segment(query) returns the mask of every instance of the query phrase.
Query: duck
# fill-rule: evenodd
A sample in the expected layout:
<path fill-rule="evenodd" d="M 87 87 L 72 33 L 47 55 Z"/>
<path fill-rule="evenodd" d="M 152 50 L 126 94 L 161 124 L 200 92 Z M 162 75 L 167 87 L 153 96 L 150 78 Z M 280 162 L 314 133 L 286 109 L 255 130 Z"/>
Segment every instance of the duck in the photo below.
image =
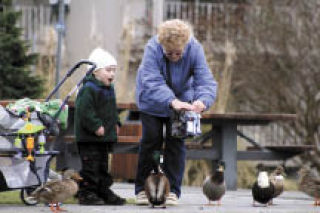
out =
<path fill-rule="evenodd" d="M 73 170 L 69 169 L 65 171 L 64 170 L 63 176 L 61 180 L 53 180 L 44 184 L 44 185 L 39 187 L 34 191 L 31 193 L 31 197 L 32 197 L 39 202 L 48 203 L 51 210 L 53 212 L 66 211 L 62 209 L 61 209 L 59 205 L 64 201 L 73 196 L 77 193 L 78 189 L 78 182 L 82 181 L 82 177 L 80 176 L 78 172 L 77 172 Z"/>
<path fill-rule="evenodd" d="M 216 164 L 216 169 L 214 170 L 212 175 L 206 177 L 206 178 L 203 183 L 202 189 L 204 194 L 207 198 L 209 202 L 208 205 L 211 205 L 211 201 L 217 201 L 217 205 L 221 205 L 221 199 L 224 195 L 226 190 L 226 186 L 224 178 L 224 172 L 225 166 L 224 162 L 220 161 Z"/>
<path fill-rule="evenodd" d="M 255 205 L 255 201 L 256 201 L 262 204 L 265 204 L 265 206 L 268 206 L 268 203 L 272 200 L 274 193 L 275 190 L 274 185 L 269 179 L 268 174 L 267 172 L 262 170 L 263 171 L 259 171 L 257 179 L 253 185 L 252 187 L 253 205 L 254 207 Z"/>
<path fill-rule="evenodd" d="M 275 190 L 274 191 L 273 197 L 269 204 L 272 205 L 273 203 L 273 198 L 275 198 L 282 194 L 284 190 L 284 177 L 285 173 L 284 172 L 284 168 L 280 165 L 278 165 L 274 171 L 270 174 L 269 178 L 271 182 L 274 186 Z"/>
<path fill-rule="evenodd" d="M 310 169 L 306 167 L 303 167 L 299 170 L 298 175 L 299 173 L 298 188 L 299 190 L 314 198 L 314 205 L 316 206 L 320 206 L 320 178 L 316 177 L 314 174 L 313 175 Z"/>
<path fill-rule="evenodd" d="M 161 166 L 163 162 L 163 156 L 159 153 L 161 152 L 157 151 L 153 153 L 153 168 L 146 180 L 144 186 L 147 198 L 153 209 L 156 206 L 161 206 L 166 209 L 166 199 L 168 196 L 170 192 L 170 184 L 168 179 L 162 169 Z"/>

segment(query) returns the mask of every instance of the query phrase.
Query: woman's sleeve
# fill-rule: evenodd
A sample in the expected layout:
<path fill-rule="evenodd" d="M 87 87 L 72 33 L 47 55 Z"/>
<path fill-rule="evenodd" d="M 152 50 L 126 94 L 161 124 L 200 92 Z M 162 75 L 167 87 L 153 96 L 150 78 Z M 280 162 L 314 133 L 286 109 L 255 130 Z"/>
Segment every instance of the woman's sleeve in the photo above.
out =
<path fill-rule="evenodd" d="M 139 70 L 139 74 L 141 78 L 141 83 L 143 84 L 143 88 L 144 92 L 143 96 L 147 98 L 149 103 L 155 107 L 162 108 L 164 110 L 168 110 L 170 104 L 175 97 L 174 93 L 167 85 L 163 75 L 161 72 L 161 68 L 156 58 L 156 52 L 151 46 L 147 45 L 145 51 L 141 66 Z"/>
<path fill-rule="evenodd" d="M 195 92 L 194 100 L 201 100 L 205 105 L 207 110 L 212 105 L 216 98 L 217 87 L 217 83 L 214 78 L 207 64 L 203 48 L 201 44 L 197 43 L 198 44 L 196 48 L 195 49 L 195 53 L 194 58 L 195 56 L 194 67 L 194 81 L 193 85 Z"/>

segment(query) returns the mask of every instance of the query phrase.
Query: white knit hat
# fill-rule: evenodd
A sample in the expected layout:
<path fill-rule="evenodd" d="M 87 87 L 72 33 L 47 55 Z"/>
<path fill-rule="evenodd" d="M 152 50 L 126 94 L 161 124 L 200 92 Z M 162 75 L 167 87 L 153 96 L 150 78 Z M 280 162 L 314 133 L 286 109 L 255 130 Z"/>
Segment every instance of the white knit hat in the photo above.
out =
<path fill-rule="evenodd" d="M 104 68 L 108 66 L 117 66 L 117 62 L 116 60 L 110 53 L 106 51 L 101 48 L 95 48 L 91 53 L 88 60 L 95 63 L 96 65 L 96 69 Z M 88 69 L 92 68 L 91 67 L 91 65 L 88 65 Z"/>

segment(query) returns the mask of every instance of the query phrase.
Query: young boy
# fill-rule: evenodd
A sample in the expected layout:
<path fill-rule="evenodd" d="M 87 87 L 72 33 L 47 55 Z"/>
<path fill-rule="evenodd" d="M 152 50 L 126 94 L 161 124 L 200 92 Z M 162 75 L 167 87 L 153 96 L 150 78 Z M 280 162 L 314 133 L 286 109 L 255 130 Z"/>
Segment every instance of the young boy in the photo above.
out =
<path fill-rule="evenodd" d="M 82 88 L 79 92 L 76 100 L 75 109 L 75 133 L 82 165 L 82 169 L 80 173 L 84 180 L 80 183 L 79 190 L 79 204 L 84 205 L 123 205 L 126 200 L 113 193 L 110 187 L 113 182 L 111 175 L 108 172 L 108 152 L 112 146 L 117 140 L 117 134 L 120 124 L 116 106 L 116 100 L 114 88 L 112 83 L 114 79 L 117 66 L 117 62 L 112 55 L 100 48 L 96 48 L 90 55 L 89 60 L 93 62 L 97 65 L 92 75 L 88 76 L 85 80 Z"/>

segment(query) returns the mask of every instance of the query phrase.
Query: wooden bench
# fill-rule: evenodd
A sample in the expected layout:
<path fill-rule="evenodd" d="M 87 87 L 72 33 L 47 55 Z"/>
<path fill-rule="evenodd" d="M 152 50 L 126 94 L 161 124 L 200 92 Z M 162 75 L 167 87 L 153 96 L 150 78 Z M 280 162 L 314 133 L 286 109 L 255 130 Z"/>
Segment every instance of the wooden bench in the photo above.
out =
<path fill-rule="evenodd" d="M 110 172 L 114 178 L 123 179 L 130 181 L 133 181 L 135 178 L 138 159 L 137 155 L 142 132 L 141 123 L 124 123 L 120 130 L 118 138 L 118 143 L 114 144 L 112 154 L 112 160 Z M 186 142 L 187 152 L 187 158 L 192 159 L 212 159 L 213 156 L 218 156 L 212 152 L 212 147 L 207 145 L 202 145 L 198 143 Z M 63 136 L 59 136 L 59 138 L 53 137 L 52 136 L 48 137 L 48 142 L 53 142 L 57 140 L 63 141 L 64 143 L 72 145 L 75 141 L 75 135 L 65 135 Z M 62 155 L 66 154 L 68 157 L 63 158 L 59 158 L 62 156 L 58 156 L 58 164 L 61 165 L 66 165 L 62 161 L 72 158 L 71 153 L 63 153 Z M 204 150 L 208 150 L 205 153 Z"/>
<path fill-rule="evenodd" d="M 286 160 L 297 155 L 299 155 L 307 151 L 310 151 L 315 150 L 316 147 L 313 145 L 266 145 L 268 146 L 263 146 L 263 151 L 262 149 L 258 147 L 252 146 L 247 147 L 247 151 L 239 152 L 238 155 L 238 159 L 241 160 Z"/>
<path fill-rule="evenodd" d="M 313 145 L 268 145 L 263 147 L 265 148 L 265 149 L 274 151 L 279 152 L 289 152 L 293 154 L 299 154 L 306 151 L 310 151 L 315 149 L 317 147 Z M 251 151 L 256 151 L 260 149 L 257 147 L 250 146 L 246 148 L 248 149 L 246 150 Z"/>
<path fill-rule="evenodd" d="M 141 137 L 142 136 L 125 136 L 122 135 L 118 136 L 118 143 L 114 145 L 114 149 L 113 153 L 136 153 L 138 152 L 138 148 Z M 213 147 L 208 144 L 204 144 L 204 145 L 194 142 L 186 142 L 186 148 L 189 150 L 197 150 L 210 149 Z M 71 143 L 75 142 L 75 136 L 73 135 L 67 135 L 60 138 L 60 139 L 67 143 Z M 57 138 L 53 136 L 49 136 L 47 139 L 48 142 L 54 142 Z"/>
<path fill-rule="evenodd" d="M 122 136 L 118 136 L 118 142 L 123 143 L 134 143 L 138 144 L 140 140 L 141 137 L 139 136 L 128 136 L 120 135 Z M 73 135 L 66 135 L 62 137 L 63 141 L 65 141 L 67 143 L 71 143 L 75 141 L 75 136 Z M 47 139 L 48 142 L 54 142 L 56 139 L 56 137 L 54 136 L 49 136 Z"/>
<path fill-rule="evenodd" d="M 112 152 L 112 161 L 110 171 L 113 177 L 116 178 L 130 180 L 135 180 L 136 169 L 138 160 L 137 154 L 140 140 L 142 133 L 142 128 L 140 122 L 124 122 L 119 132 L 118 139 L 118 143 L 114 144 Z M 66 164 L 76 169 L 80 162 L 75 158 L 79 158 L 78 153 L 70 153 L 69 148 L 70 147 L 76 147 L 75 143 L 75 137 L 72 130 L 71 131 L 63 132 L 61 136 L 56 137 L 48 136 L 48 142 L 52 142 L 56 141 L 56 143 L 60 144 L 60 148 L 66 151 L 57 157 L 57 161 L 58 169 L 62 168 Z M 73 158 L 73 163 L 67 161 Z M 74 151 L 74 148 L 70 149 Z"/>
<path fill-rule="evenodd" d="M 205 140 L 211 140 L 213 142 L 208 146 L 191 143 L 187 144 L 187 150 L 186 157 L 189 159 L 205 159 L 213 161 L 218 160 L 223 160 L 226 164 L 226 182 L 228 190 L 235 190 L 237 187 L 237 160 L 244 160 L 248 159 L 252 160 L 271 159 L 285 159 L 291 156 L 294 152 L 289 153 L 284 151 L 280 152 L 278 148 L 271 148 L 263 150 L 238 151 L 237 148 L 238 127 L 247 125 L 254 126 L 264 126 L 274 122 L 287 122 L 294 121 L 298 117 L 294 114 L 240 113 L 237 112 L 233 113 L 209 113 L 203 114 L 201 121 L 203 124 L 207 124 L 211 126 L 208 132 L 203 133 Z M 114 153 L 120 154 L 123 153 L 137 153 L 140 136 L 128 132 L 119 136 L 119 143 L 116 144 L 114 148 Z M 68 102 L 69 108 L 68 128 L 61 137 L 61 141 L 75 141 L 72 137 L 74 128 L 73 123 L 73 118 L 74 106 L 73 102 Z M 138 122 L 139 114 L 137 107 L 134 103 L 129 103 L 127 104 L 118 104 L 118 109 L 121 111 L 126 110 L 130 111 L 126 121 Z M 68 152 L 68 150 L 60 146 L 60 150 Z M 68 160 L 71 158 L 65 158 Z M 130 167 L 135 167 L 134 165 Z"/>

